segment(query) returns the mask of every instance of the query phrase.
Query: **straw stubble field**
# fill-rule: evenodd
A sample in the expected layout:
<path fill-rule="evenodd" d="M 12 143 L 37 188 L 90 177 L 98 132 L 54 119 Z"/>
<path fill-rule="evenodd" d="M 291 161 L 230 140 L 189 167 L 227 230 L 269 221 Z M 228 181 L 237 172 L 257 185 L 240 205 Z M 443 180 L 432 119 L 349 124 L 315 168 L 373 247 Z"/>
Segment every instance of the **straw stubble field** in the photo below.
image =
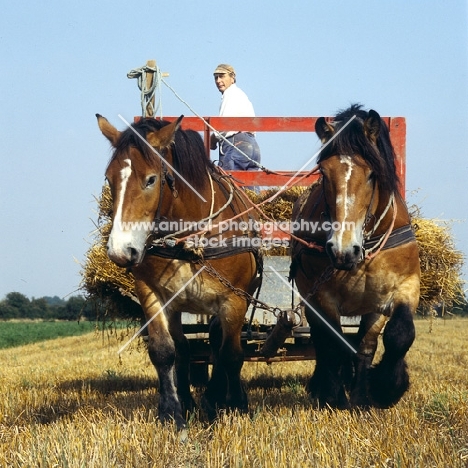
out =
<path fill-rule="evenodd" d="M 312 407 L 304 388 L 314 362 L 266 364 L 246 363 L 243 372 L 250 399 L 251 415 L 223 414 L 217 423 L 210 425 L 201 414 L 194 414 L 189 421 L 186 441 L 182 442 L 173 427 L 159 424 L 155 411 L 158 395 L 154 371 L 145 353 L 134 349 L 124 354 L 120 363 L 116 353 L 121 344 L 115 337 L 105 338 L 94 333 L 78 337 L 66 338 L 0 351 L 0 466 L 11 467 L 256 467 L 468 467 L 468 319 L 417 321 L 417 339 L 408 356 L 412 385 L 410 390 L 396 407 L 386 410 L 354 411 L 317 410 Z M 194 389 L 196 398 L 200 398 L 199 390 Z"/>

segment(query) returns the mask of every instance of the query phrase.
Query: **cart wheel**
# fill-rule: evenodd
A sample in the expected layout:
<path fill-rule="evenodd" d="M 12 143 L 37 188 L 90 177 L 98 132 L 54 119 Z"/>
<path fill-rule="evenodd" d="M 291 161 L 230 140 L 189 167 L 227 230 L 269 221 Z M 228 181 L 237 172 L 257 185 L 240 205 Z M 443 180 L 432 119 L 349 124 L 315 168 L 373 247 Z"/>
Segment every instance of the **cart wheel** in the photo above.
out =
<path fill-rule="evenodd" d="M 208 363 L 190 363 L 190 382 L 192 386 L 198 387 L 202 387 L 207 385 L 209 378 L 208 367 Z"/>

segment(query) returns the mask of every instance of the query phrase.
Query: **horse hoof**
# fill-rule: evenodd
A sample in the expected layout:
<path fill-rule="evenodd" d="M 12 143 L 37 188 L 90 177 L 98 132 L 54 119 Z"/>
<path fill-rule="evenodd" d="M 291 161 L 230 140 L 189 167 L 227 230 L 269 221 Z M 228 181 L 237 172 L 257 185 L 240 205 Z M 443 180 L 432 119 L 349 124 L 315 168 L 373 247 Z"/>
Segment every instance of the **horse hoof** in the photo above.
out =
<path fill-rule="evenodd" d="M 177 414 L 175 415 L 167 413 L 163 414 L 160 411 L 159 415 L 159 419 L 162 424 L 175 424 L 176 427 L 178 431 L 182 431 L 182 430 L 186 429 L 186 421 L 181 414 Z"/>
<path fill-rule="evenodd" d="M 388 409 L 396 405 L 409 388 L 410 384 L 406 363 L 402 360 L 392 367 L 380 364 L 375 367 L 371 369 L 370 377 L 371 376 L 369 388 L 371 401 L 373 406 L 384 409 Z"/>
<path fill-rule="evenodd" d="M 210 422 L 210 423 L 215 421 L 217 417 L 217 411 L 218 407 L 216 404 L 212 404 L 209 400 L 204 394 L 201 399 L 201 407 L 205 413 L 206 413 Z"/>
<path fill-rule="evenodd" d="M 350 402 L 351 408 L 355 408 L 359 409 L 366 410 L 370 409 L 372 405 L 370 400 L 368 396 L 366 395 L 355 395 L 351 394 L 350 398 Z"/>

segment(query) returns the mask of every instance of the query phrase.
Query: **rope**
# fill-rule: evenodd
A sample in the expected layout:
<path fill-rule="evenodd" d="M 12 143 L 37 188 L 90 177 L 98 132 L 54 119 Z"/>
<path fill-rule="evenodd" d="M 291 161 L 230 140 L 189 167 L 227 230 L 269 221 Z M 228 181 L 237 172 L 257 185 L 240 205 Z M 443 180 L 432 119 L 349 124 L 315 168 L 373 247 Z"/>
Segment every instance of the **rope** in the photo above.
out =
<path fill-rule="evenodd" d="M 160 115 L 162 118 L 162 107 L 161 92 L 158 93 L 158 100 L 153 109 L 152 99 L 156 100 L 156 91 L 161 89 L 161 85 L 162 75 L 160 70 L 157 66 L 153 67 L 146 65 L 145 66 L 131 70 L 126 76 L 130 79 L 136 78 L 137 80 L 138 86 L 141 92 L 141 96 L 142 116 L 145 117 L 147 116 L 154 117 L 157 111 L 160 110 Z M 147 78 L 147 73 L 151 73 L 153 76 L 151 87 L 147 88 L 148 83 Z"/>

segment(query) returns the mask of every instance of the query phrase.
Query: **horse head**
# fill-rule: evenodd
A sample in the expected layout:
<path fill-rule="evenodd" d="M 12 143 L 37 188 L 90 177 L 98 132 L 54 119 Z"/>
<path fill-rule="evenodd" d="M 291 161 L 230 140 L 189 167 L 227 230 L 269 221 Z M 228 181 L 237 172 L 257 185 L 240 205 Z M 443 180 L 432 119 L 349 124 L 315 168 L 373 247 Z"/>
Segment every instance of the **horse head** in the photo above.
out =
<path fill-rule="evenodd" d="M 343 270 L 353 270 L 363 258 L 363 249 L 366 226 L 370 218 L 374 215 L 379 202 L 379 193 L 391 192 L 395 189 L 386 179 L 392 171 L 390 157 L 381 155 L 381 150 L 384 146 L 381 141 L 383 123 L 378 113 L 372 110 L 368 112 L 361 111 L 357 105 L 347 116 L 342 115 L 331 124 L 322 117 L 317 120 L 315 130 L 324 145 L 318 160 L 322 177 L 323 190 L 326 207 L 325 213 L 328 218 L 329 232 L 326 243 L 326 250 L 335 268 Z M 392 174 L 392 185 L 395 180 L 395 174 Z"/>
<path fill-rule="evenodd" d="M 131 267 L 141 263 L 145 255 L 147 240 L 153 229 L 153 222 L 161 204 L 163 192 L 166 188 L 166 179 L 173 181 L 173 177 L 166 165 L 171 158 L 170 148 L 175 139 L 175 135 L 181 123 L 182 117 L 175 121 L 158 129 L 154 129 L 150 126 L 143 129 L 135 124 L 121 133 L 103 117 L 97 114 L 99 128 L 115 149 L 106 171 L 106 179 L 110 186 L 113 203 L 112 227 L 107 246 L 107 252 L 110 259 L 118 265 L 124 267 Z"/>

